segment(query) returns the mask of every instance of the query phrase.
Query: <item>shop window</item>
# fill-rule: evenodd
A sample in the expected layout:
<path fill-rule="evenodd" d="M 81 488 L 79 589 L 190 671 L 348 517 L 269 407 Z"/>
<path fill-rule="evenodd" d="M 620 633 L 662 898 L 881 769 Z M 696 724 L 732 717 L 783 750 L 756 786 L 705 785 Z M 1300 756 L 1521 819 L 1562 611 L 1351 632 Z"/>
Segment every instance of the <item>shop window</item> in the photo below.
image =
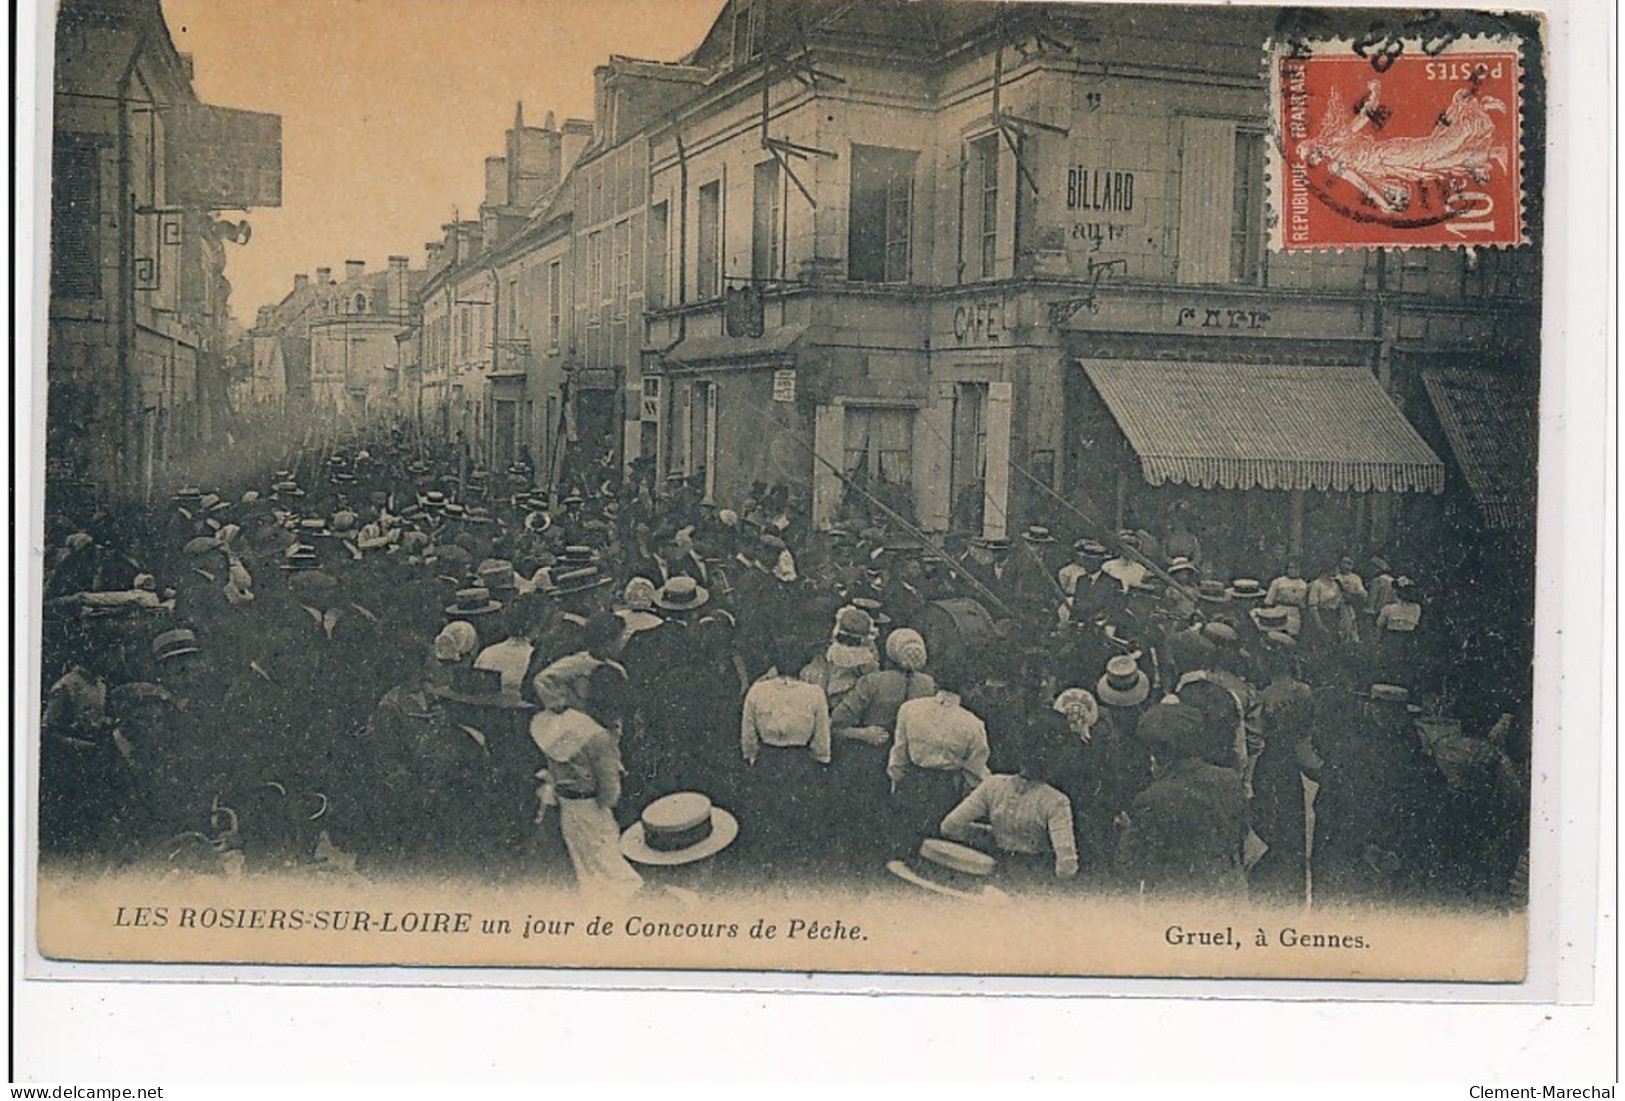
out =
<path fill-rule="evenodd" d="M 697 211 L 696 296 L 702 301 L 718 297 L 720 293 L 720 263 L 722 248 L 721 203 L 721 181 L 713 181 L 700 187 L 698 194 Z"/>
<path fill-rule="evenodd" d="M 888 283 L 907 282 L 910 272 L 914 169 L 917 155 L 912 151 L 853 145 L 851 160 L 851 187 L 849 217 L 848 269 L 851 281 Z"/>
<path fill-rule="evenodd" d="M 782 239 L 781 235 L 783 182 L 779 161 L 775 158 L 756 164 L 754 171 L 752 238 L 752 264 L 751 273 L 753 281 L 761 282 L 778 278 L 781 269 Z"/>
<path fill-rule="evenodd" d="M 1265 136 L 1258 132 L 1238 130 L 1235 136 L 1235 157 L 1233 201 L 1231 228 L 1230 276 L 1232 282 L 1255 285 L 1264 283 L 1265 260 L 1264 227 L 1265 155 Z"/>
<path fill-rule="evenodd" d="M 843 441 L 843 472 L 848 486 L 841 505 L 848 515 L 881 517 L 885 512 L 874 505 L 875 500 L 906 517 L 913 512 L 912 445 L 914 413 L 913 409 L 847 407 Z"/>

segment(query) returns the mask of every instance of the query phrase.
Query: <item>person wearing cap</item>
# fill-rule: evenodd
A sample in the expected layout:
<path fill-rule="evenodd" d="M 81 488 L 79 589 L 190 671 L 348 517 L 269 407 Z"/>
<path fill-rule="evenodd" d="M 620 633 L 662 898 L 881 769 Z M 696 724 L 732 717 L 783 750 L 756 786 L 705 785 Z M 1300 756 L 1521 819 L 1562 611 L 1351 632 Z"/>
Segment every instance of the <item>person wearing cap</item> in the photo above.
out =
<path fill-rule="evenodd" d="M 1247 890 L 1244 863 L 1247 811 L 1241 776 L 1238 770 L 1212 762 L 1229 752 L 1229 733 L 1207 722 L 1199 709 L 1183 702 L 1163 702 L 1146 711 L 1138 733 L 1152 753 L 1154 779 L 1119 820 L 1118 871 L 1128 889 L 1147 894 L 1244 898 Z"/>
<path fill-rule="evenodd" d="M 933 835 L 943 816 L 989 774 L 990 747 L 984 721 L 961 704 L 957 671 L 937 670 L 934 695 L 904 702 L 899 708 L 887 769 L 895 801 L 897 828 L 892 840 L 903 852 L 912 852 L 922 839 Z"/>
<path fill-rule="evenodd" d="M 1188 507 L 1176 507 L 1167 533 L 1162 541 L 1161 556 L 1164 564 L 1172 563 L 1176 559 L 1184 559 L 1199 569 L 1203 563 L 1203 550 L 1201 542 L 1191 525 Z"/>
<path fill-rule="evenodd" d="M 453 721 L 441 696 L 434 690 L 449 681 L 449 670 L 465 658 L 465 632 L 453 631 L 454 624 L 437 636 L 429 655 L 410 675 L 382 695 L 362 731 L 359 753 L 375 787 L 363 786 L 358 794 L 369 854 L 390 870 L 424 871 L 430 866 L 474 858 L 487 831 L 485 794 L 489 788 L 490 745 L 483 732 Z"/>
<path fill-rule="evenodd" d="M 807 866 L 815 860 L 815 838 L 827 830 L 822 770 L 831 762 L 832 737 L 828 703 L 821 687 L 796 676 L 802 652 L 793 639 L 775 639 L 770 670 L 751 685 L 743 700 L 740 728 L 740 752 L 750 772 L 742 780 L 744 805 L 754 808 L 750 818 L 757 825 L 758 853 L 770 877 L 789 865 Z"/>
<path fill-rule="evenodd" d="M 627 710 L 626 680 L 610 665 L 601 665 L 589 675 L 587 690 L 579 708 L 539 712 L 530 720 L 529 735 L 548 763 L 539 794 L 542 815 L 551 806 L 558 807 L 560 829 L 580 893 L 612 899 L 631 897 L 644 882 L 620 851 L 620 830 L 613 813 L 621 797 L 622 766 L 617 734 Z"/>
<path fill-rule="evenodd" d="M 954 841 L 989 850 L 997 855 L 1003 872 L 1034 889 L 1076 877 L 1080 863 L 1071 801 L 1051 783 L 1056 772 L 1055 749 L 1067 719 L 1052 711 L 1036 713 L 1018 751 L 1019 769 L 1016 773 L 994 774 L 985 779 L 944 817 L 940 824 L 940 835 Z"/>
<path fill-rule="evenodd" d="M 870 613 L 848 604 L 837 611 L 828 646 L 800 671 L 801 678 L 820 687 L 833 710 L 865 675 L 879 671 L 879 658 L 875 643 L 877 632 Z"/>

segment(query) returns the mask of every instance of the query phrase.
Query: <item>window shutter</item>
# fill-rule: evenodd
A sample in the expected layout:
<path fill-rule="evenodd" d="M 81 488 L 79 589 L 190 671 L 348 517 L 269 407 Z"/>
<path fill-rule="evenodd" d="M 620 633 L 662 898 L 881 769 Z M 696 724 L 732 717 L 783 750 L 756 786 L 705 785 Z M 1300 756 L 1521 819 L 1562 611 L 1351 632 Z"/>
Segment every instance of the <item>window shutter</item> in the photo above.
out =
<path fill-rule="evenodd" d="M 1180 206 L 1178 252 L 1178 280 L 1182 283 L 1218 283 L 1229 282 L 1235 172 L 1235 124 L 1228 120 L 1194 118 L 1183 119 L 1180 166 Z"/>
<path fill-rule="evenodd" d="M 817 457 L 814 461 L 812 515 L 813 527 L 820 530 L 828 528 L 833 521 L 842 495 L 842 484 L 838 474 L 843 459 L 845 420 L 845 408 L 838 405 L 819 405 L 816 409 L 814 428 L 814 450 Z"/>
<path fill-rule="evenodd" d="M 983 535 L 988 538 L 1002 538 L 1007 536 L 1012 420 L 1013 383 L 1007 382 L 991 382 L 988 387 L 987 415 L 986 464 L 984 498 Z"/>
<path fill-rule="evenodd" d="M 933 384 L 932 404 L 918 411 L 914 443 L 916 514 L 927 531 L 944 531 L 950 526 L 951 486 L 951 447 L 955 384 L 949 381 Z"/>

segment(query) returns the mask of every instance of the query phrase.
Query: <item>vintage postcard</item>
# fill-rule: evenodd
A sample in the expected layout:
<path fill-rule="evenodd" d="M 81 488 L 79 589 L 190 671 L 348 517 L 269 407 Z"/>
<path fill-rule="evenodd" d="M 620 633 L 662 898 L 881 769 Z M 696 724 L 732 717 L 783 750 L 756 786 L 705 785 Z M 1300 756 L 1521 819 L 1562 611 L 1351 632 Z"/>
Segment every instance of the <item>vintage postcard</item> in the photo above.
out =
<path fill-rule="evenodd" d="M 1423 981 L 1520 984 L 1530 970 L 1532 766 L 1564 734 L 1536 691 L 1537 452 L 1546 250 L 1571 229 L 1546 222 L 1548 23 L 1539 13 L 929 0 L 682 0 L 676 3 L 60 0 L 54 19 L 49 202 L 38 204 L 49 264 L 34 675 L 32 945 L 45 961 Z"/>

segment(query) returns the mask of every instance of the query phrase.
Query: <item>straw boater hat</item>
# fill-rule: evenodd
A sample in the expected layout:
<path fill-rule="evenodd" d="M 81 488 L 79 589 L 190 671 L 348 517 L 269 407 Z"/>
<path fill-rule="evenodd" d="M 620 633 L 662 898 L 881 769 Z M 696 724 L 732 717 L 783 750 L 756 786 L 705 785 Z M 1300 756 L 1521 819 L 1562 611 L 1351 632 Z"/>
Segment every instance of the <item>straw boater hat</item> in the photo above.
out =
<path fill-rule="evenodd" d="M 1135 657 L 1131 655 L 1120 655 L 1112 658 L 1107 662 L 1105 674 L 1097 682 L 1095 694 L 1101 702 L 1114 706 L 1133 707 L 1140 705 L 1147 699 L 1150 689 L 1149 676 L 1139 668 Z"/>
<path fill-rule="evenodd" d="M 1259 631 L 1267 634 L 1273 631 L 1286 631 L 1290 625 L 1290 612 L 1286 607 L 1265 606 L 1248 609 L 1248 616 Z"/>
<path fill-rule="evenodd" d="M 553 585 L 547 590 L 549 596 L 564 596 L 586 591 L 613 583 L 613 578 L 604 574 L 594 565 L 561 572 L 555 570 L 552 574 Z"/>
<path fill-rule="evenodd" d="M 1051 545 L 1056 543 L 1057 541 L 1048 527 L 1040 525 L 1029 525 L 1022 534 L 1023 540 L 1031 544 L 1044 545 Z"/>
<path fill-rule="evenodd" d="M 311 570 L 320 568 L 321 562 L 316 549 L 308 544 L 294 543 L 285 550 L 283 562 L 279 564 L 279 568 L 285 571 Z"/>
<path fill-rule="evenodd" d="M 540 508 L 534 508 L 525 515 L 523 523 L 526 530 L 536 534 L 545 533 L 552 525 L 552 519 L 549 513 Z"/>
<path fill-rule="evenodd" d="M 461 666 L 452 670 L 451 685 L 434 685 L 429 688 L 430 693 L 440 698 L 467 705 L 507 710 L 532 710 L 535 706 L 521 698 L 517 691 L 507 691 L 502 688 L 499 670 Z"/>
<path fill-rule="evenodd" d="M 155 660 L 161 663 L 173 658 L 200 652 L 201 648 L 193 631 L 183 628 L 164 631 L 155 637 L 151 645 L 152 654 Z"/>
<path fill-rule="evenodd" d="M 418 502 L 421 508 L 431 512 L 441 511 L 446 507 L 447 501 L 445 493 L 438 491 L 430 491 L 420 495 Z"/>
<path fill-rule="evenodd" d="M 1231 601 L 1231 596 L 1222 582 L 1216 580 L 1208 579 L 1200 582 L 1198 588 L 1198 598 L 1203 601 L 1211 603 L 1227 603 Z"/>
<path fill-rule="evenodd" d="M 1172 576 L 1177 576 L 1183 574 L 1194 574 L 1198 572 L 1197 567 L 1188 557 L 1177 556 L 1170 561 L 1166 571 Z"/>
<path fill-rule="evenodd" d="M 1266 594 L 1263 586 L 1260 581 L 1250 578 L 1236 578 L 1226 590 L 1227 594 L 1234 600 L 1245 601 L 1260 601 L 1264 599 Z"/>
<path fill-rule="evenodd" d="M 851 605 L 867 613 L 876 628 L 886 626 L 892 622 L 891 617 L 885 613 L 883 604 L 880 600 L 868 597 L 857 597 L 850 601 Z"/>
<path fill-rule="evenodd" d="M 686 611 L 702 607 L 709 599 L 709 591 L 687 575 L 676 575 L 669 579 L 657 592 L 654 602 L 657 607 L 673 611 Z"/>
<path fill-rule="evenodd" d="M 997 867 L 995 858 L 966 846 L 938 838 L 929 838 L 922 842 L 916 857 L 910 861 L 892 860 L 885 865 L 888 872 L 919 888 L 965 901 L 987 903 L 1006 903 L 1010 897 L 991 882 Z"/>
<path fill-rule="evenodd" d="M 483 587 L 472 587 L 457 590 L 454 603 L 444 609 L 446 615 L 455 618 L 486 615 L 499 611 L 502 607 L 502 603 L 491 598 L 490 590 Z"/>
<path fill-rule="evenodd" d="M 480 583 L 493 592 L 514 592 L 519 588 L 513 564 L 509 560 L 492 558 L 481 561 L 476 572 Z"/>
<path fill-rule="evenodd" d="M 738 821 L 731 813 L 713 804 L 709 797 L 697 792 L 678 792 L 656 800 L 645 807 L 638 821 L 625 830 L 620 839 L 620 850 L 628 860 L 647 865 L 674 866 L 688 864 L 713 856 L 728 847 L 738 836 Z"/>

